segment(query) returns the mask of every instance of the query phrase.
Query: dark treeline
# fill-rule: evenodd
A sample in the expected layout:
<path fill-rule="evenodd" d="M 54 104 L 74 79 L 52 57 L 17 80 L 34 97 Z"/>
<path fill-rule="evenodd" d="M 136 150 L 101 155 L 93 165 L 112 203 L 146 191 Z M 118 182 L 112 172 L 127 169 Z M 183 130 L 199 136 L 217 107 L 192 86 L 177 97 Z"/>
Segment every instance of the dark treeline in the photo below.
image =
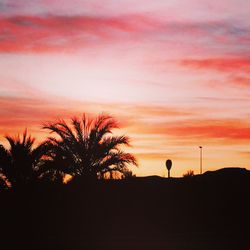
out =
<path fill-rule="evenodd" d="M 28 135 L 26 130 L 21 138 L 20 136 L 15 137 L 5 136 L 10 146 L 7 149 L 0 145 L 0 186 L 7 188 L 17 188 L 31 183 L 45 181 L 62 183 L 67 175 L 75 178 L 79 177 L 89 179 L 115 178 L 119 177 L 122 178 L 132 176 L 132 172 L 128 168 L 129 164 L 137 165 L 135 157 L 128 153 L 122 152 L 121 146 L 129 146 L 129 137 L 125 136 L 116 136 L 112 135 L 112 131 L 118 127 L 117 121 L 110 116 L 102 114 L 95 119 L 90 119 L 84 114 L 82 119 L 72 118 L 69 125 L 63 120 L 56 122 L 44 124 L 43 128 L 49 132 L 51 136 L 37 146 L 34 146 L 35 139 Z"/>

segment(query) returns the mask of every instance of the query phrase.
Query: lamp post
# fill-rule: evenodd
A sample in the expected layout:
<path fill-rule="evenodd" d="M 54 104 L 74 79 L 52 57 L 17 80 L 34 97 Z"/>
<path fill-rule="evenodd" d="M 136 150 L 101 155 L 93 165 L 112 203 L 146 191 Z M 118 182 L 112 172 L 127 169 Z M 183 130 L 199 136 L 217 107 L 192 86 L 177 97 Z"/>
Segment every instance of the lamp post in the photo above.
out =
<path fill-rule="evenodd" d="M 200 174 L 202 174 L 202 148 L 203 150 L 202 146 L 199 146 L 200 150 Z"/>

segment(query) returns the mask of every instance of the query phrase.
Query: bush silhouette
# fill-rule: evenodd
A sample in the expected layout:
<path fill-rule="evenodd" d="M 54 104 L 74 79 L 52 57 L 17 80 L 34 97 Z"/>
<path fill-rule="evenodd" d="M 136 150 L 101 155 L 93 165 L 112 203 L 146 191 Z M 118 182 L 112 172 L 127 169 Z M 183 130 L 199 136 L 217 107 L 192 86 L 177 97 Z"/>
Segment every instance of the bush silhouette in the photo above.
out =
<path fill-rule="evenodd" d="M 193 170 L 189 170 L 184 174 L 183 175 L 184 178 L 189 178 L 194 176 L 194 171 Z"/>

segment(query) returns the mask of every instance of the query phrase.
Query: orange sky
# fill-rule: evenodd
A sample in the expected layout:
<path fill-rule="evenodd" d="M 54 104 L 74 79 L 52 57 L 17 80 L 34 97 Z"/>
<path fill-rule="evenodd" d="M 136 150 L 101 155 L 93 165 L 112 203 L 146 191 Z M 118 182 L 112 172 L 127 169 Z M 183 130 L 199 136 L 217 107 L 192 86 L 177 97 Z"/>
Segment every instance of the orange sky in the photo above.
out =
<path fill-rule="evenodd" d="M 249 2 L 245 0 L 231 0 L 214 2 L 206 0 L 159 1 L 147 0 L 132 1 L 98 0 L 50 1 L 10 0 L 0 3 L 0 143 L 5 143 L 4 138 L 6 134 L 14 135 L 21 132 L 27 127 L 32 134 L 40 140 L 46 137 L 47 133 L 41 130 L 42 122 L 58 118 L 67 118 L 84 112 L 94 114 L 108 112 L 119 120 L 122 128 L 121 132 L 131 136 L 133 147 L 127 150 L 136 154 L 139 161 L 139 168 L 133 171 L 138 175 L 166 175 L 165 160 L 169 158 L 173 161 L 172 175 L 180 176 L 189 169 L 199 172 L 199 144 L 204 147 L 204 171 L 223 167 L 236 166 L 250 168 L 250 51 L 249 47 L 250 35 Z"/>

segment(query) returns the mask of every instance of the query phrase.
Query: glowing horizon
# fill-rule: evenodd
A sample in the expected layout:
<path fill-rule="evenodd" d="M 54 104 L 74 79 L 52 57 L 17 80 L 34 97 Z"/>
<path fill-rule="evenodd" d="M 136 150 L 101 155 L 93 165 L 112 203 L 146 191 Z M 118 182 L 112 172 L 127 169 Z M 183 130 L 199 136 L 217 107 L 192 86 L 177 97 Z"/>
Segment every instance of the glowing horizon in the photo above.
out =
<path fill-rule="evenodd" d="M 97 115 L 103 111 L 112 115 L 121 123 L 121 132 L 131 137 L 133 147 L 127 150 L 137 155 L 140 167 L 132 170 L 138 175 L 166 175 L 165 161 L 169 158 L 173 161 L 172 176 L 180 176 L 190 169 L 199 172 L 199 144 L 204 148 L 204 171 L 225 167 L 245 167 L 250 169 L 250 118 L 249 114 L 250 98 L 250 22 L 249 15 L 250 3 L 244 0 L 229 0 L 216 3 L 206 0 L 159 1 L 145 0 L 134 1 L 96 0 L 52 1 L 11 0 L 0 3 L 0 143 L 5 143 L 4 135 L 21 133 L 26 127 L 39 141 L 46 137 L 46 132 L 41 130 L 42 123 L 49 120 L 80 115 L 84 112 Z"/>

